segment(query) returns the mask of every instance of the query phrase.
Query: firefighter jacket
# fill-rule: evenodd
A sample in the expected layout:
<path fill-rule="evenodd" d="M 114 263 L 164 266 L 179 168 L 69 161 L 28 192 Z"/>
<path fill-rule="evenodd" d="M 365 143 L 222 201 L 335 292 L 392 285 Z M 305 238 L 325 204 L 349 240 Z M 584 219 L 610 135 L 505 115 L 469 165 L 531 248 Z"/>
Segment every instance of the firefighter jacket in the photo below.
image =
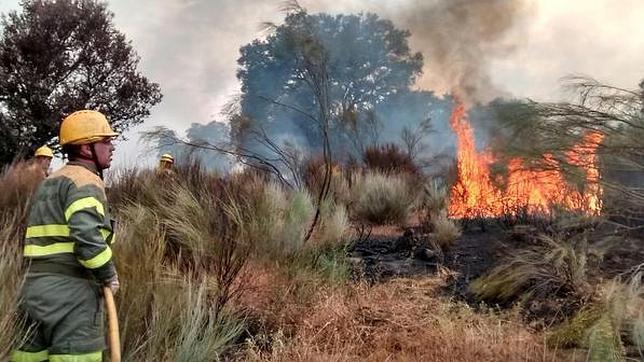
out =
<path fill-rule="evenodd" d="M 112 259 L 113 223 L 108 212 L 104 183 L 91 166 L 77 162 L 70 162 L 46 178 L 36 192 L 33 198 L 25 238 L 24 255 L 29 264 L 29 272 L 51 272 L 91 278 L 92 274 L 97 281 L 106 281 L 116 274 Z"/>

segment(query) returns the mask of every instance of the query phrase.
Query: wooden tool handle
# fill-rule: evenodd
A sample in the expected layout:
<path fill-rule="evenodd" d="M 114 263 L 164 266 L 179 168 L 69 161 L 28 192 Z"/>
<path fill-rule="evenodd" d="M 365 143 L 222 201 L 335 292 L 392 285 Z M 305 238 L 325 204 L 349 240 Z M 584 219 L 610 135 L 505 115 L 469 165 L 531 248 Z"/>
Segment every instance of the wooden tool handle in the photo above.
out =
<path fill-rule="evenodd" d="M 107 311 L 108 319 L 109 346 L 110 358 L 111 362 L 121 362 L 120 340 L 118 322 L 118 318 L 115 304 L 113 295 L 111 290 L 108 286 L 103 287 L 105 299 L 105 303 Z"/>

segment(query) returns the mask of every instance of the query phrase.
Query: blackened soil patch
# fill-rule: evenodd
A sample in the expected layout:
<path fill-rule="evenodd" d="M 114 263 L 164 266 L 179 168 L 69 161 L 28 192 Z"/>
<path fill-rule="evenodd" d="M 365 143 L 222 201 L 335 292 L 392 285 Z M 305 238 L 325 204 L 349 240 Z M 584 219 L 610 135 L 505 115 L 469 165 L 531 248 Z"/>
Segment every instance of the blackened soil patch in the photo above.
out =
<path fill-rule="evenodd" d="M 478 277 L 490 269 L 501 254 L 500 250 L 505 245 L 499 241 L 504 238 L 504 232 L 499 228 L 492 228 L 480 229 L 469 228 L 455 243 L 453 247 L 443 255 L 434 251 L 431 247 L 427 236 L 420 233 L 415 229 L 408 229 L 400 236 L 382 236 L 356 241 L 349 251 L 349 257 L 353 267 L 354 278 L 366 280 L 372 283 L 380 282 L 395 277 L 408 277 L 434 274 L 439 264 L 455 272 L 455 278 L 450 287 L 456 295 L 465 296 L 469 282 Z"/>

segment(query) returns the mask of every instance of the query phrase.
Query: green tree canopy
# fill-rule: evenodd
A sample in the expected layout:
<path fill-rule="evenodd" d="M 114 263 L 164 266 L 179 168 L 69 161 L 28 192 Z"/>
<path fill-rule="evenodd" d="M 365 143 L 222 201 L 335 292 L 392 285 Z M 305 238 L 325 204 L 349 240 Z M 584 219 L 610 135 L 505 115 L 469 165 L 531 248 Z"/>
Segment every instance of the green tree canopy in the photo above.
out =
<path fill-rule="evenodd" d="M 309 14 L 300 8 L 287 14 L 283 25 L 273 26 L 273 31 L 267 38 L 256 40 L 240 49 L 238 77 L 242 85 L 239 111 L 244 117 L 232 118 L 234 140 L 248 149 L 253 148 L 253 141 L 237 130 L 252 126 L 260 126 L 272 140 L 299 144 L 310 150 L 319 150 L 322 146 L 321 123 L 319 89 L 324 88 L 325 99 L 329 99 L 328 115 L 331 143 L 336 154 L 361 151 L 357 140 L 370 141 L 378 130 L 384 128 L 380 123 L 391 121 L 399 122 L 402 128 L 405 123 L 419 122 L 427 118 L 427 114 L 418 114 L 414 119 L 380 120 L 379 113 L 392 98 L 400 105 L 402 94 L 412 94 L 410 87 L 421 72 L 423 61 L 421 53 L 412 53 L 408 44 L 409 31 L 397 29 L 391 21 L 380 18 L 374 14 L 345 15 Z M 323 77 L 315 77 L 311 74 L 311 63 L 319 58 L 315 65 L 323 67 Z M 427 105 L 433 97 L 425 92 Z M 236 124 L 234 120 L 243 120 L 245 124 Z"/>
<path fill-rule="evenodd" d="M 33 149 L 43 144 L 55 144 L 60 121 L 66 115 L 76 110 L 86 108 L 102 111 L 108 116 L 117 131 L 122 131 L 143 121 L 150 114 L 150 108 L 161 100 L 160 86 L 150 81 L 137 70 L 139 58 L 129 41 L 114 26 L 112 13 L 108 11 L 105 3 L 92 0 L 26 0 L 21 3 L 21 12 L 13 11 L 3 15 L 0 25 L 0 132 L 4 135 L 0 140 L 0 165 L 10 162 L 17 157 L 29 156 Z"/>

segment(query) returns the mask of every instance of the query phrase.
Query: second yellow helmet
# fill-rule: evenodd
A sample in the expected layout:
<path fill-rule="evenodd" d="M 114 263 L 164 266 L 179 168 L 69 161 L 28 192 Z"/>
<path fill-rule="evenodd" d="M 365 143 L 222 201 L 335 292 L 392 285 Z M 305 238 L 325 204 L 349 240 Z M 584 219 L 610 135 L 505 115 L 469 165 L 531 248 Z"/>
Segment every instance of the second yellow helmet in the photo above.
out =
<path fill-rule="evenodd" d="M 44 145 L 35 150 L 34 157 L 40 157 L 38 156 L 44 157 L 53 158 L 54 156 L 53 152 L 48 146 Z"/>
<path fill-rule="evenodd" d="M 163 154 L 161 157 L 160 161 L 165 162 L 174 163 L 174 159 L 172 155 L 168 154 Z"/>

